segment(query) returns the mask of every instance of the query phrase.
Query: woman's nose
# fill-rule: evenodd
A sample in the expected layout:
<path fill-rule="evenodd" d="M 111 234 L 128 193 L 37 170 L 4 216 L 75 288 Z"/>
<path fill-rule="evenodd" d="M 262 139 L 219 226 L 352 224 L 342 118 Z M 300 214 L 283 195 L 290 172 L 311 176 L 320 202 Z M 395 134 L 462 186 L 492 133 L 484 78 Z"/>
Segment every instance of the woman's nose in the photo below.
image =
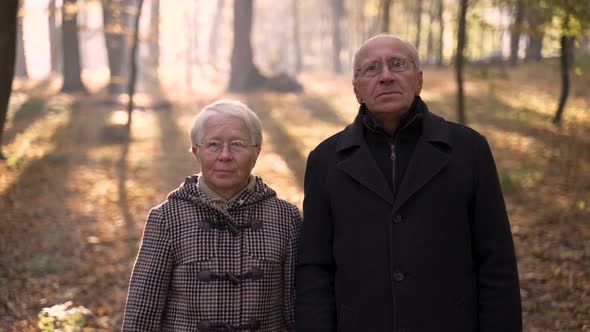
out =
<path fill-rule="evenodd" d="M 230 149 L 229 144 L 223 144 L 221 151 L 219 153 L 218 159 L 223 160 L 229 160 L 233 157 Z"/>

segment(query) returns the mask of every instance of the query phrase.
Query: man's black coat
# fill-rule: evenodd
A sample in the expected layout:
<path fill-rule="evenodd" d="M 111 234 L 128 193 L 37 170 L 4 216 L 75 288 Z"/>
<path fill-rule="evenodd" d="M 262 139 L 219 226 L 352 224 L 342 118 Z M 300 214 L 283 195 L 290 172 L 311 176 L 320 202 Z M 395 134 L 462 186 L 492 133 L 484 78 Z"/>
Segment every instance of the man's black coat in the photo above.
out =
<path fill-rule="evenodd" d="M 341 132 L 326 140 L 310 153 L 305 176 L 304 218 L 298 268 L 296 274 L 297 295 L 296 316 L 297 331 L 389 331 L 402 332 L 463 331 L 500 332 L 521 331 L 521 311 L 518 276 L 510 227 L 493 157 L 486 139 L 474 130 L 449 122 L 429 112 L 425 104 L 417 97 L 417 106 L 422 114 L 422 129 L 396 196 L 391 190 L 364 140 L 361 116 Z"/>

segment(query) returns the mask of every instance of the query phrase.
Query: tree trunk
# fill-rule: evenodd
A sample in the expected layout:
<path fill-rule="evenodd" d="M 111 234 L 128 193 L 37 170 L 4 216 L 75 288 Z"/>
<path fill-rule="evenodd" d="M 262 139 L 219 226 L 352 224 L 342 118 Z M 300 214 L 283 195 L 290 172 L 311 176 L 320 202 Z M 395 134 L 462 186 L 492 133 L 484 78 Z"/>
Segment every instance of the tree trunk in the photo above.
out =
<path fill-rule="evenodd" d="M 126 34 L 128 33 L 127 20 L 128 15 L 124 9 L 129 5 L 128 0 L 105 0 L 103 3 L 103 27 L 104 31 L 108 62 L 110 71 L 110 77 L 108 87 L 108 93 L 123 93 L 126 79 L 125 74 L 125 67 L 123 66 L 127 45 Z"/>
<path fill-rule="evenodd" d="M 23 3 L 21 2 L 19 6 L 17 29 L 17 44 L 16 55 L 15 72 L 15 76 L 20 77 L 28 77 L 28 73 L 26 63 L 25 51 L 24 46 L 24 33 L 23 24 L 25 12 Z"/>
<path fill-rule="evenodd" d="M 59 31 L 57 27 L 57 9 L 55 0 L 50 0 L 47 8 L 48 12 L 48 30 L 50 49 L 50 69 L 52 73 L 59 73 L 61 70 L 61 44 L 61 40 Z"/>
<path fill-rule="evenodd" d="M 63 81 L 62 92 L 75 92 L 86 91 L 81 79 L 81 66 L 79 45 L 77 21 L 77 15 L 78 9 L 77 4 L 77 0 L 64 0 L 62 9 L 63 57 Z"/>
<path fill-rule="evenodd" d="M 333 66 L 333 71 L 336 73 L 342 73 L 342 66 L 341 62 L 340 55 L 342 49 L 342 45 L 340 23 L 342 21 L 343 13 L 343 4 L 342 0 L 332 0 L 331 5 L 332 3 L 332 46 L 333 54 L 332 52 L 333 60 L 332 62 Z"/>
<path fill-rule="evenodd" d="M 209 41 L 209 48 L 208 52 L 209 58 L 209 63 L 213 65 L 213 67 L 217 68 L 217 54 L 220 37 L 220 29 L 223 11 L 225 4 L 224 0 L 217 0 L 217 4 L 215 13 L 213 17 L 210 36 Z"/>
<path fill-rule="evenodd" d="M 444 5 L 443 0 L 438 0 L 438 7 L 437 14 L 439 25 L 438 48 L 438 52 L 436 62 L 437 66 L 441 67 L 443 64 L 443 58 L 444 36 L 444 22 L 443 17 Z"/>
<path fill-rule="evenodd" d="M 510 63 L 513 67 L 518 64 L 518 58 L 519 44 L 522 27 L 523 22 L 524 18 L 524 4 L 523 0 L 517 0 L 515 9 L 514 14 L 514 21 L 511 28 L 510 41 Z"/>
<path fill-rule="evenodd" d="M 231 69 L 228 90 L 234 92 L 241 92 L 255 89 L 263 84 L 265 79 L 253 63 L 253 55 L 251 43 L 251 37 L 253 10 L 253 0 L 241 0 L 239 1 L 234 1 L 234 35 L 233 48 L 231 58 Z"/>
<path fill-rule="evenodd" d="M 128 110 L 128 117 L 126 126 L 129 131 L 131 126 L 132 120 L 132 114 L 134 106 L 134 97 L 136 84 L 137 70 L 137 52 L 139 41 L 139 24 L 141 16 L 141 12 L 143 4 L 143 0 L 138 0 L 136 10 L 137 10 L 134 23 L 132 46 L 130 54 L 130 76 L 128 84 L 128 94 L 129 98 L 127 112 Z"/>
<path fill-rule="evenodd" d="M 302 58 L 302 53 L 301 42 L 299 32 L 299 19 L 298 0 L 292 0 L 293 25 L 293 42 L 295 54 L 295 72 L 298 73 L 302 70 L 303 65 Z"/>
<path fill-rule="evenodd" d="M 529 35 L 529 42 L 527 45 L 525 52 L 525 59 L 527 60 L 540 61 L 542 58 L 542 53 L 544 33 L 543 26 L 546 21 L 539 9 L 533 6 L 527 7 L 528 13 L 526 16 L 528 25 Z"/>
<path fill-rule="evenodd" d="M 150 33 L 149 41 L 149 55 L 151 67 L 151 70 L 153 70 L 157 80 L 157 74 L 159 65 L 160 47 L 159 43 L 160 33 L 160 0 L 151 0 L 150 17 L 150 28 L 149 35 Z"/>
<path fill-rule="evenodd" d="M 415 3 L 415 7 L 416 29 L 416 33 L 414 43 L 414 45 L 419 54 L 420 47 L 422 20 L 422 0 L 416 0 Z"/>
<path fill-rule="evenodd" d="M 199 49 L 200 45 L 199 38 L 200 25 L 199 16 L 199 1 L 195 1 L 193 4 L 194 7 L 192 13 L 186 12 L 185 17 L 187 21 L 187 36 L 192 40 L 188 41 L 189 46 L 188 55 L 188 60 L 191 65 L 194 64 L 200 65 L 200 60 L 199 53 L 194 51 Z"/>
<path fill-rule="evenodd" d="M 2 140 L 6 119 L 9 101 L 11 92 L 15 66 L 17 36 L 17 19 L 19 4 L 19 0 L 4 0 L 0 6 L 0 30 L 4 32 L 0 36 L 0 49 L 5 50 L 0 53 L 0 159 L 5 159 L 2 150 L 3 145 Z"/>
<path fill-rule="evenodd" d="M 428 14 L 429 20 L 428 29 L 427 40 L 426 59 L 426 63 L 430 64 L 434 62 L 432 60 L 433 58 L 433 51 L 434 45 L 433 29 L 435 18 L 434 8 L 434 3 L 430 3 L 428 7 Z"/>
<path fill-rule="evenodd" d="M 185 47 L 185 84 L 188 91 L 188 95 L 192 97 L 192 75 L 193 53 L 193 26 L 190 14 L 187 10 L 184 16 L 184 30 L 186 38 Z"/>
<path fill-rule="evenodd" d="M 365 12 L 365 0 L 359 0 L 360 4 L 359 2 L 358 19 L 360 28 L 359 31 L 359 40 L 358 45 L 362 44 L 368 37 L 369 36 L 368 31 Z"/>
<path fill-rule="evenodd" d="M 382 4 L 381 5 L 382 7 L 381 32 L 388 32 L 390 27 L 391 22 L 390 21 L 390 14 L 391 0 L 382 0 Z"/>
<path fill-rule="evenodd" d="M 566 36 L 569 26 L 569 15 L 567 15 L 564 21 L 562 31 L 562 35 L 560 39 L 561 53 L 560 59 L 561 75 L 561 92 L 557 109 L 554 117 L 552 121 L 555 125 L 560 126 L 565 106 L 569 93 L 569 74 L 571 58 L 571 51 L 574 37 Z"/>
<path fill-rule="evenodd" d="M 456 77 L 458 90 L 457 97 L 457 107 L 458 123 L 466 125 L 466 117 L 464 107 L 463 72 L 463 66 L 464 62 L 463 53 L 466 43 L 466 15 L 468 4 L 468 0 L 461 0 L 459 7 L 458 23 L 457 44 L 455 64 L 456 64 Z"/>

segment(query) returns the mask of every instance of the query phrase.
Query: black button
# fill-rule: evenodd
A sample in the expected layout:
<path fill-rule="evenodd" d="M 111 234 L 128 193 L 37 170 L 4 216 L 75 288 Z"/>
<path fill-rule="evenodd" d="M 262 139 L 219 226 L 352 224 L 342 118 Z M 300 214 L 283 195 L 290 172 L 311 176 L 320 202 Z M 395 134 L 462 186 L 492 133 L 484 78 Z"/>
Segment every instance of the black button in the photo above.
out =
<path fill-rule="evenodd" d="M 262 220 L 254 219 L 250 221 L 251 229 L 253 230 L 257 230 L 262 228 L 263 224 Z"/>
<path fill-rule="evenodd" d="M 397 272 L 394 272 L 393 276 L 394 280 L 398 282 L 402 281 L 405 277 L 403 273 L 399 271 L 395 271 Z"/>
<path fill-rule="evenodd" d="M 206 282 L 210 282 L 211 280 L 211 274 L 210 270 L 206 269 L 204 270 L 202 270 L 197 273 L 197 278 L 201 281 Z"/>
<path fill-rule="evenodd" d="M 199 228 L 207 231 L 211 229 L 211 224 L 209 220 L 208 219 L 204 219 L 198 222 L 198 226 Z"/>
<path fill-rule="evenodd" d="M 252 280 L 256 280 L 261 279 L 263 278 L 264 274 L 263 270 L 258 267 L 253 267 L 251 271 L 251 276 Z"/>
<path fill-rule="evenodd" d="M 394 214 L 392 220 L 394 224 L 399 224 L 403 222 L 403 218 L 402 216 L 398 214 Z"/>

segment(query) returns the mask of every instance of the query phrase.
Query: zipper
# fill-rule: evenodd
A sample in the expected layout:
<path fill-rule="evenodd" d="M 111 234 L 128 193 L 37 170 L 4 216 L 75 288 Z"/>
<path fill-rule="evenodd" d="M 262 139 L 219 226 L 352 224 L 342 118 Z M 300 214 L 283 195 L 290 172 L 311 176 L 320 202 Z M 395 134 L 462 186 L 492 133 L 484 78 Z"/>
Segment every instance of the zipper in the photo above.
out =
<path fill-rule="evenodd" d="M 396 159 L 395 144 L 394 140 L 393 142 L 388 140 L 388 141 L 390 145 L 391 152 L 390 154 L 390 158 L 392 161 L 392 188 L 395 196 L 396 192 L 395 183 L 396 174 L 395 176 L 396 164 Z"/>

